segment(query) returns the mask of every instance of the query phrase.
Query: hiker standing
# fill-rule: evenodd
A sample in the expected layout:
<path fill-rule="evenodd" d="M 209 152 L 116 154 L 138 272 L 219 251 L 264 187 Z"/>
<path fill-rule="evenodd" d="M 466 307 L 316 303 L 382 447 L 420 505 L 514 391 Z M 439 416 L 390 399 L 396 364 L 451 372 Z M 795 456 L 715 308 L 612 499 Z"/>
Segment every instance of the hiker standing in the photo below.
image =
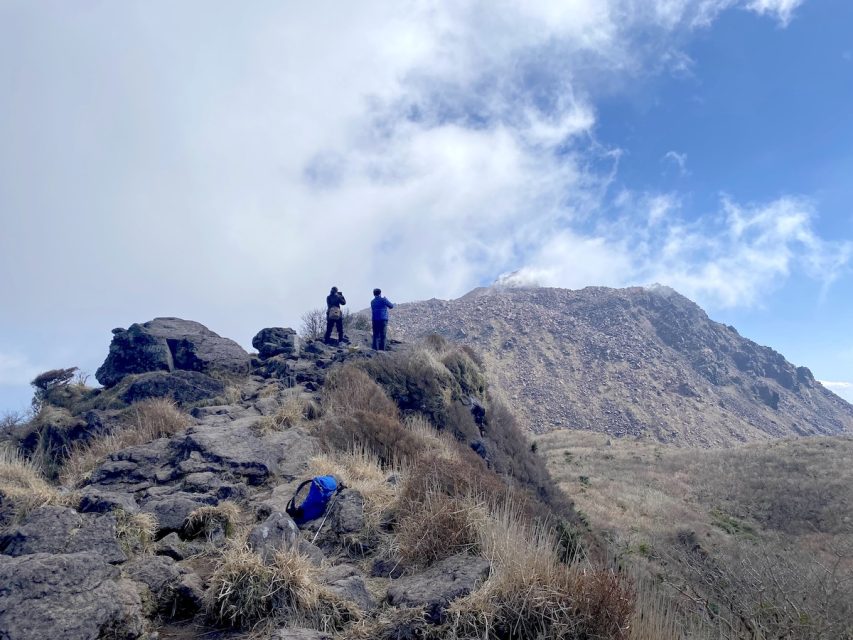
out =
<path fill-rule="evenodd" d="M 381 291 L 378 287 L 373 290 L 374 297 L 371 302 L 373 335 L 372 348 L 375 350 L 386 350 L 386 340 L 388 320 L 388 310 L 395 307 L 388 299 L 381 295 Z"/>
<path fill-rule="evenodd" d="M 333 327 L 337 327 L 338 343 L 345 340 L 343 325 L 343 315 L 341 306 L 346 304 L 345 296 L 334 285 L 326 299 L 327 305 L 327 325 L 324 338 L 325 344 L 330 344 Z"/>

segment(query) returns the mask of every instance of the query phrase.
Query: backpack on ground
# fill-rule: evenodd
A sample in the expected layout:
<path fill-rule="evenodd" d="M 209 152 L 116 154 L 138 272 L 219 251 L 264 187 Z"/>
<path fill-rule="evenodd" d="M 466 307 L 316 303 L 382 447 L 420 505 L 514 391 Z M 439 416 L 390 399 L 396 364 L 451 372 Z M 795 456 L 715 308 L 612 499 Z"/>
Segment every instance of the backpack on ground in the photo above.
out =
<path fill-rule="evenodd" d="M 301 483 L 288 503 L 285 511 L 294 521 L 298 525 L 320 517 L 324 514 L 329 502 L 341 487 L 333 475 L 325 475 L 312 478 Z M 297 507 L 298 497 L 303 488 L 310 485 L 307 496 Z"/>

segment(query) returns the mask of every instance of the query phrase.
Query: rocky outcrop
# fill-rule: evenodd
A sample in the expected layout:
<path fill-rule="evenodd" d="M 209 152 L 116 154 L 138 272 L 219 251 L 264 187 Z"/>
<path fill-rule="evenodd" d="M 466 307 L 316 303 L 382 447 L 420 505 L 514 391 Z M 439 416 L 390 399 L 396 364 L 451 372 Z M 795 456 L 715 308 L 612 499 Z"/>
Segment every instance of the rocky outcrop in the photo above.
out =
<path fill-rule="evenodd" d="M 23 522 L 8 529 L 0 538 L 0 553 L 15 557 L 39 553 L 66 554 L 81 552 L 93 552 L 108 563 L 120 563 L 125 561 L 126 557 L 116 540 L 116 521 L 112 515 L 82 514 L 66 507 L 46 506 L 34 510 Z"/>
<path fill-rule="evenodd" d="M 444 620 L 446 608 L 450 602 L 471 592 L 488 574 L 490 564 L 482 558 L 460 554 L 440 561 L 422 573 L 401 578 L 392 582 L 388 590 L 387 600 L 392 606 L 424 607 L 427 619 L 437 624 Z"/>
<path fill-rule="evenodd" d="M 143 635 L 144 621 L 139 594 L 130 581 L 121 578 L 118 570 L 93 553 L 55 554 L 38 553 L 19 557 L 0 556 L 0 638 L 7 640 L 42 640 L 49 638 L 68 640 L 91 640 L 95 638 L 112 638 L 116 640 L 133 640 Z"/>
<path fill-rule="evenodd" d="M 299 347 L 299 341 L 296 331 L 290 328 L 282 328 L 277 327 L 263 329 L 255 335 L 252 341 L 252 345 L 258 352 L 260 359 L 267 359 L 279 355 L 288 356 L 293 356 L 298 355 Z"/>
<path fill-rule="evenodd" d="M 176 371 L 171 373 L 163 372 L 152 372 L 141 375 L 132 382 L 122 396 L 122 400 L 129 404 L 150 398 L 169 398 L 180 404 L 189 404 L 216 397 L 224 393 L 225 389 L 225 384 L 209 375 L 195 371 Z"/>
<path fill-rule="evenodd" d="M 96 373 L 97 380 L 106 387 L 114 386 L 129 374 L 139 374 L 153 372 L 193 371 L 207 373 L 215 371 L 243 374 L 249 371 L 249 355 L 235 341 L 219 336 L 199 323 L 175 318 L 157 318 L 143 324 L 133 324 L 127 329 L 114 329 L 109 355 Z"/>

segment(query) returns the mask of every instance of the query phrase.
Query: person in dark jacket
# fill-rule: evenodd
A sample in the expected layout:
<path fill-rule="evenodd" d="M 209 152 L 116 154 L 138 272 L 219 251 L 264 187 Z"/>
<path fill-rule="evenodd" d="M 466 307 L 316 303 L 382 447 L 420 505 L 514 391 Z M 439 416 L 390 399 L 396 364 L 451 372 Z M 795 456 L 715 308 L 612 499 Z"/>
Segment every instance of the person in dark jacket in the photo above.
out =
<path fill-rule="evenodd" d="M 388 320 L 388 309 L 393 309 L 394 305 L 386 298 L 382 296 L 379 287 L 373 290 L 374 297 L 371 302 L 373 335 L 372 348 L 375 350 L 386 350 L 386 340 Z"/>
<path fill-rule="evenodd" d="M 333 328 L 337 328 L 338 342 L 346 341 L 343 328 L 343 313 L 341 307 L 347 303 L 343 294 L 338 288 L 333 286 L 329 294 L 326 299 L 327 305 L 327 325 L 324 338 L 324 343 L 331 344 L 331 335 Z"/>

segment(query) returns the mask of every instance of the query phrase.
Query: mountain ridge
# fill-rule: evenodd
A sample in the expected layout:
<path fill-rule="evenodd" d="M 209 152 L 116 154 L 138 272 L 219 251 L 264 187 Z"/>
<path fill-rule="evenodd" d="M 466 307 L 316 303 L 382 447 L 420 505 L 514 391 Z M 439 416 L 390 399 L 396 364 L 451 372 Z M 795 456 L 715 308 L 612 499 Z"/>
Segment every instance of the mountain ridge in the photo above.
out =
<path fill-rule="evenodd" d="M 482 351 L 500 388 L 519 404 L 528 427 L 537 434 L 561 427 L 602 432 L 615 436 L 651 437 L 663 442 L 714 447 L 767 438 L 848 433 L 853 431 L 853 407 L 817 382 L 808 368 L 791 364 L 778 352 L 741 336 L 734 327 L 713 321 L 698 305 L 669 287 L 658 286 L 617 289 L 594 286 L 579 290 L 538 287 L 479 287 L 454 300 L 430 300 L 398 305 L 393 323 L 395 334 L 408 341 L 434 332 Z"/>

